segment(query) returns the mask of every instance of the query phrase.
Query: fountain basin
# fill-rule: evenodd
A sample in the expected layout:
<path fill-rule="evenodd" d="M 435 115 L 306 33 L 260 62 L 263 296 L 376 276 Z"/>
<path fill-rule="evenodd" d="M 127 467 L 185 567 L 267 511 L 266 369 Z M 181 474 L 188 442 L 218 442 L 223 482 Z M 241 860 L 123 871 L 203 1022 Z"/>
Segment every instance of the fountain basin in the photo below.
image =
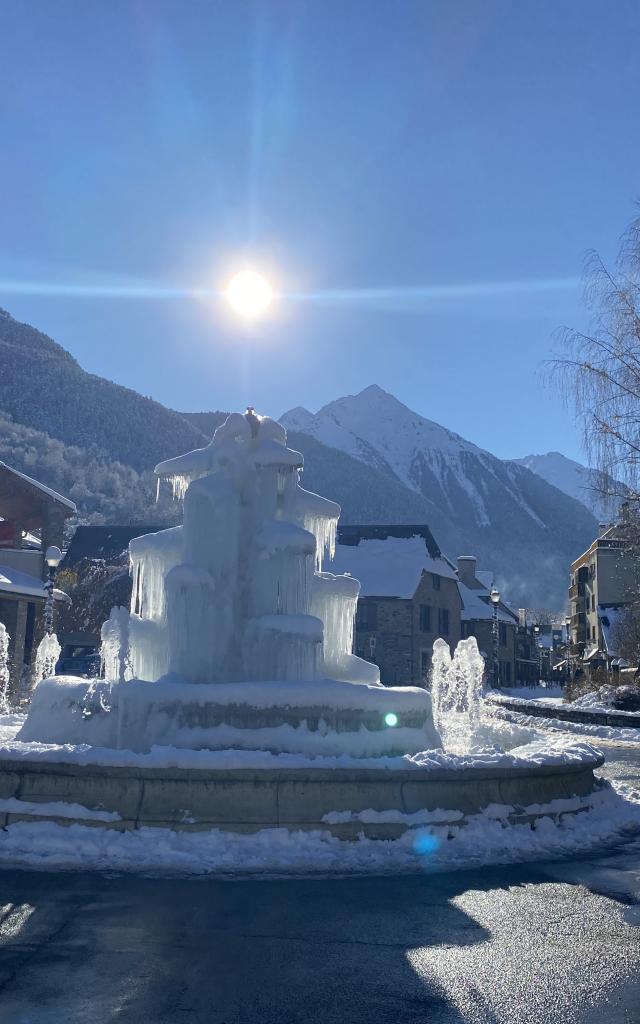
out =
<path fill-rule="evenodd" d="M 421 762 L 400 758 L 383 758 L 373 765 L 340 767 L 337 759 L 316 759 L 331 766 L 316 767 L 312 760 L 295 767 L 276 766 L 279 760 L 291 764 L 293 757 L 235 751 L 173 751 L 174 760 L 203 764 L 197 768 L 153 763 L 153 756 L 121 751 L 70 750 L 64 747 L 44 749 L 22 742 L 5 748 L 0 759 L 0 826 L 22 821 L 51 821 L 61 825 L 78 824 L 121 830 L 155 827 L 191 831 L 217 829 L 234 833 L 249 833 L 270 828 L 293 830 L 324 830 L 345 840 L 363 836 L 392 840 L 412 828 L 434 825 L 441 829 L 463 825 L 467 819 L 483 813 L 508 823 L 532 822 L 541 817 L 556 817 L 585 809 L 583 799 L 601 786 L 593 771 L 603 764 L 603 756 L 585 743 L 539 757 L 539 761 L 499 754 L 494 761 L 429 752 Z M 124 764 L 98 763 L 102 754 L 103 761 L 120 759 Z M 229 767 L 210 767 L 216 761 L 229 763 Z"/>
<path fill-rule="evenodd" d="M 143 753 L 158 745 L 197 750 L 239 749 L 310 755 L 368 757 L 405 755 L 440 746 L 440 738 L 433 726 L 430 693 L 418 687 L 389 688 L 332 680 L 190 684 L 170 677 L 154 682 L 134 680 L 112 685 L 71 676 L 58 676 L 43 681 L 36 688 L 27 720 L 18 737 L 22 742 L 88 744 Z"/>

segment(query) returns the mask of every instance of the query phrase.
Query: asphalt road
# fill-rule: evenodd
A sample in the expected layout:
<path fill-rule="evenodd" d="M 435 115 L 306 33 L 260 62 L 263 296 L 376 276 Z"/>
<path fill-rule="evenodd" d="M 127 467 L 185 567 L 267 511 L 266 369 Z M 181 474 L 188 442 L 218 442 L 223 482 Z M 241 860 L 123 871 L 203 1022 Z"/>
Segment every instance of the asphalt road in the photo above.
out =
<path fill-rule="evenodd" d="M 244 880 L 151 878 L 7 870 L 0 872 L 0 1024 L 100 1024 L 113 1021 L 137 1024 L 389 1024 L 512 1024 L 640 1022 L 640 838 L 585 859 L 415 877 Z M 608 773 L 617 778 L 640 778 L 640 758 L 628 748 L 612 748 Z"/>

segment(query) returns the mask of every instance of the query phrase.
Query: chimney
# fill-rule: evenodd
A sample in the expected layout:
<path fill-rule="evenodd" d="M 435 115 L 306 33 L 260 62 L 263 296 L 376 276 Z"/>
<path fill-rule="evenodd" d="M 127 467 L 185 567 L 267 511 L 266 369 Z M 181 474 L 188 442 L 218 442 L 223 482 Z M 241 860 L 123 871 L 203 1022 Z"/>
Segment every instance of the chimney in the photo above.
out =
<path fill-rule="evenodd" d="M 518 614 L 519 626 L 525 628 L 527 624 L 527 612 L 526 608 L 518 608 Z"/>
<path fill-rule="evenodd" d="M 457 560 L 458 576 L 461 582 L 468 587 L 474 588 L 476 584 L 476 568 L 477 560 L 475 556 L 465 555 L 463 556 L 458 556 Z"/>

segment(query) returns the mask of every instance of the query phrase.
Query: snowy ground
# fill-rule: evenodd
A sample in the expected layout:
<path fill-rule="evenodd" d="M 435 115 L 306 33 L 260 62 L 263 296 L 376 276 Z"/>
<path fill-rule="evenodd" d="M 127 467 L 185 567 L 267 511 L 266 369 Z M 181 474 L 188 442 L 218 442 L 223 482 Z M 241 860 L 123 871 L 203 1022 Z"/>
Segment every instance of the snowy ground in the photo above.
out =
<path fill-rule="evenodd" d="M 495 706 L 492 710 L 492 715 L 501 720 L 525 728 L 532 729 L 541 734 L 568 734 L 598 739 L 606 739 L 626 743 L 637 744 L 640 750 L 640 731 L 639 727 L 621 728 L 578 722 L 571 722 L 559 719 L 528 715 L 523 704 L 523 712 L 517 712 L 510 708 L 502 708 Z"/>
<path fill-rule="evenodd" d="M 216 830 L 194 833 L 145 828 L 125 833 L 77 824 L 65 826 L 48 823 L 17 822 L 0 833 L 0 862 L 42 868 L 91 869 L 192 874 L 217 873 L 349 873 L 438 871 L 490 864 L 533 861 L 543 858 L 571 856 L 618 840 L 625 833 L 640 831 L 640 791 L 634 783 L 617 781 L 582 801 L 556 801 L 544 807 L 532 806 L 529 812 L 549 814 L 532 829 L 529 825 L 510 825 L 504 820 L 513 808 L 495 805 L 461 825 L 438 825 L 438 821 L 456 822 L 456 810 L 444 809 L 431 817 L 407 821 L 413 827 L 398 840 L 386 841 L 365 839 L 347 843 L 320 831 L 290 831 L 268 828 L 252 835 L 235 835 Z M 23 720 L 18 715 L 0 719 L 0 743 L 6 751 L 15 751 L 15 733 Z M 567 745 L 564 739 L 551 754 L 535 741 L 528 752 L 531 759 L 567 756 Z M 420 767 L 441 765 L 449 756 L 434 751 L 424 755 Z M 522 742 L 532 734 L 518 726 L 503 726 Z M 572 757 L 587 756 L 593 749 L 587 744 L 573 746 Z M 489 764 L 514 756 L 491 751 L 484 755 Z M 496 730 L 493 714 L 486 724 L 487 737 Z M 562 813 L 581 806 L 579 814 Z M 260 755 L 260 767 L 269 755 Z"/>

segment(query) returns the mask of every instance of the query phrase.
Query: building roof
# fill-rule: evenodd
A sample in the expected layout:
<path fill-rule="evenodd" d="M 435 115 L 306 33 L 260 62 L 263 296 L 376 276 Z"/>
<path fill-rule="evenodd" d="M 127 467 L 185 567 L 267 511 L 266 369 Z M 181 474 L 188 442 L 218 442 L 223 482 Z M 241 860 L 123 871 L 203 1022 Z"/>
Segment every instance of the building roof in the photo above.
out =
<path fill-rule="evenodd" d="M 139 536 L 165 529 L 165 525 L 130 525 L 126 526 L 79 526 L 72 539 L 62 564 L 65 569 L 73 566 L 85 558 L 94 559 L 103 559 L 108 563 L 117 559 L 128 547 L 130 541 Z"/>
<path fill-rule="evenodd" d="M 493 606 L 490 599 L 488 588 L 471 589 L 458 580 L 458 587 L 463 605 L 461 616 L 462 621 L 481 620 L 491 620 L 493 616 Z M 518 615 L 501 600 L 498 609 L 498 620 L 513 625 L 518 623 Z"/>
<path fill-rule="evenodd" d="M 0 564 L 0 596 L 6 595 L 38 598 L 44 600 L 47 594 L 43 581 L 18 569 Z M 62 598 L 68 600 L 67 595 L 63 595 L 62 591 L 55 590 L 53 595 L 58 599 Z"/>
<path fill-rule="evenodd" d="M 56 503 L 63 505 L 68 511 L 68 515 L 72 514 L 76 512 L 76 506 L 74 502 L 38 481 L 15 469 L 0 460 L 0 477 L 8 474 L 17 479 L 29 489 L 35 492 L 40 499 L 45 497 Z"/>
<path fill-rule="evenodd" d="M 325 567 L 334 574 L 349 573 L 361 582 L 360 597 L 392 597 L 408 599 L 413 598 L 424 572 L 455 580 L 456 576 L 454 567 L 441 553 L 428 527 L 424 526 L 347 526 L 339 528 L 335 558 Z"/>

